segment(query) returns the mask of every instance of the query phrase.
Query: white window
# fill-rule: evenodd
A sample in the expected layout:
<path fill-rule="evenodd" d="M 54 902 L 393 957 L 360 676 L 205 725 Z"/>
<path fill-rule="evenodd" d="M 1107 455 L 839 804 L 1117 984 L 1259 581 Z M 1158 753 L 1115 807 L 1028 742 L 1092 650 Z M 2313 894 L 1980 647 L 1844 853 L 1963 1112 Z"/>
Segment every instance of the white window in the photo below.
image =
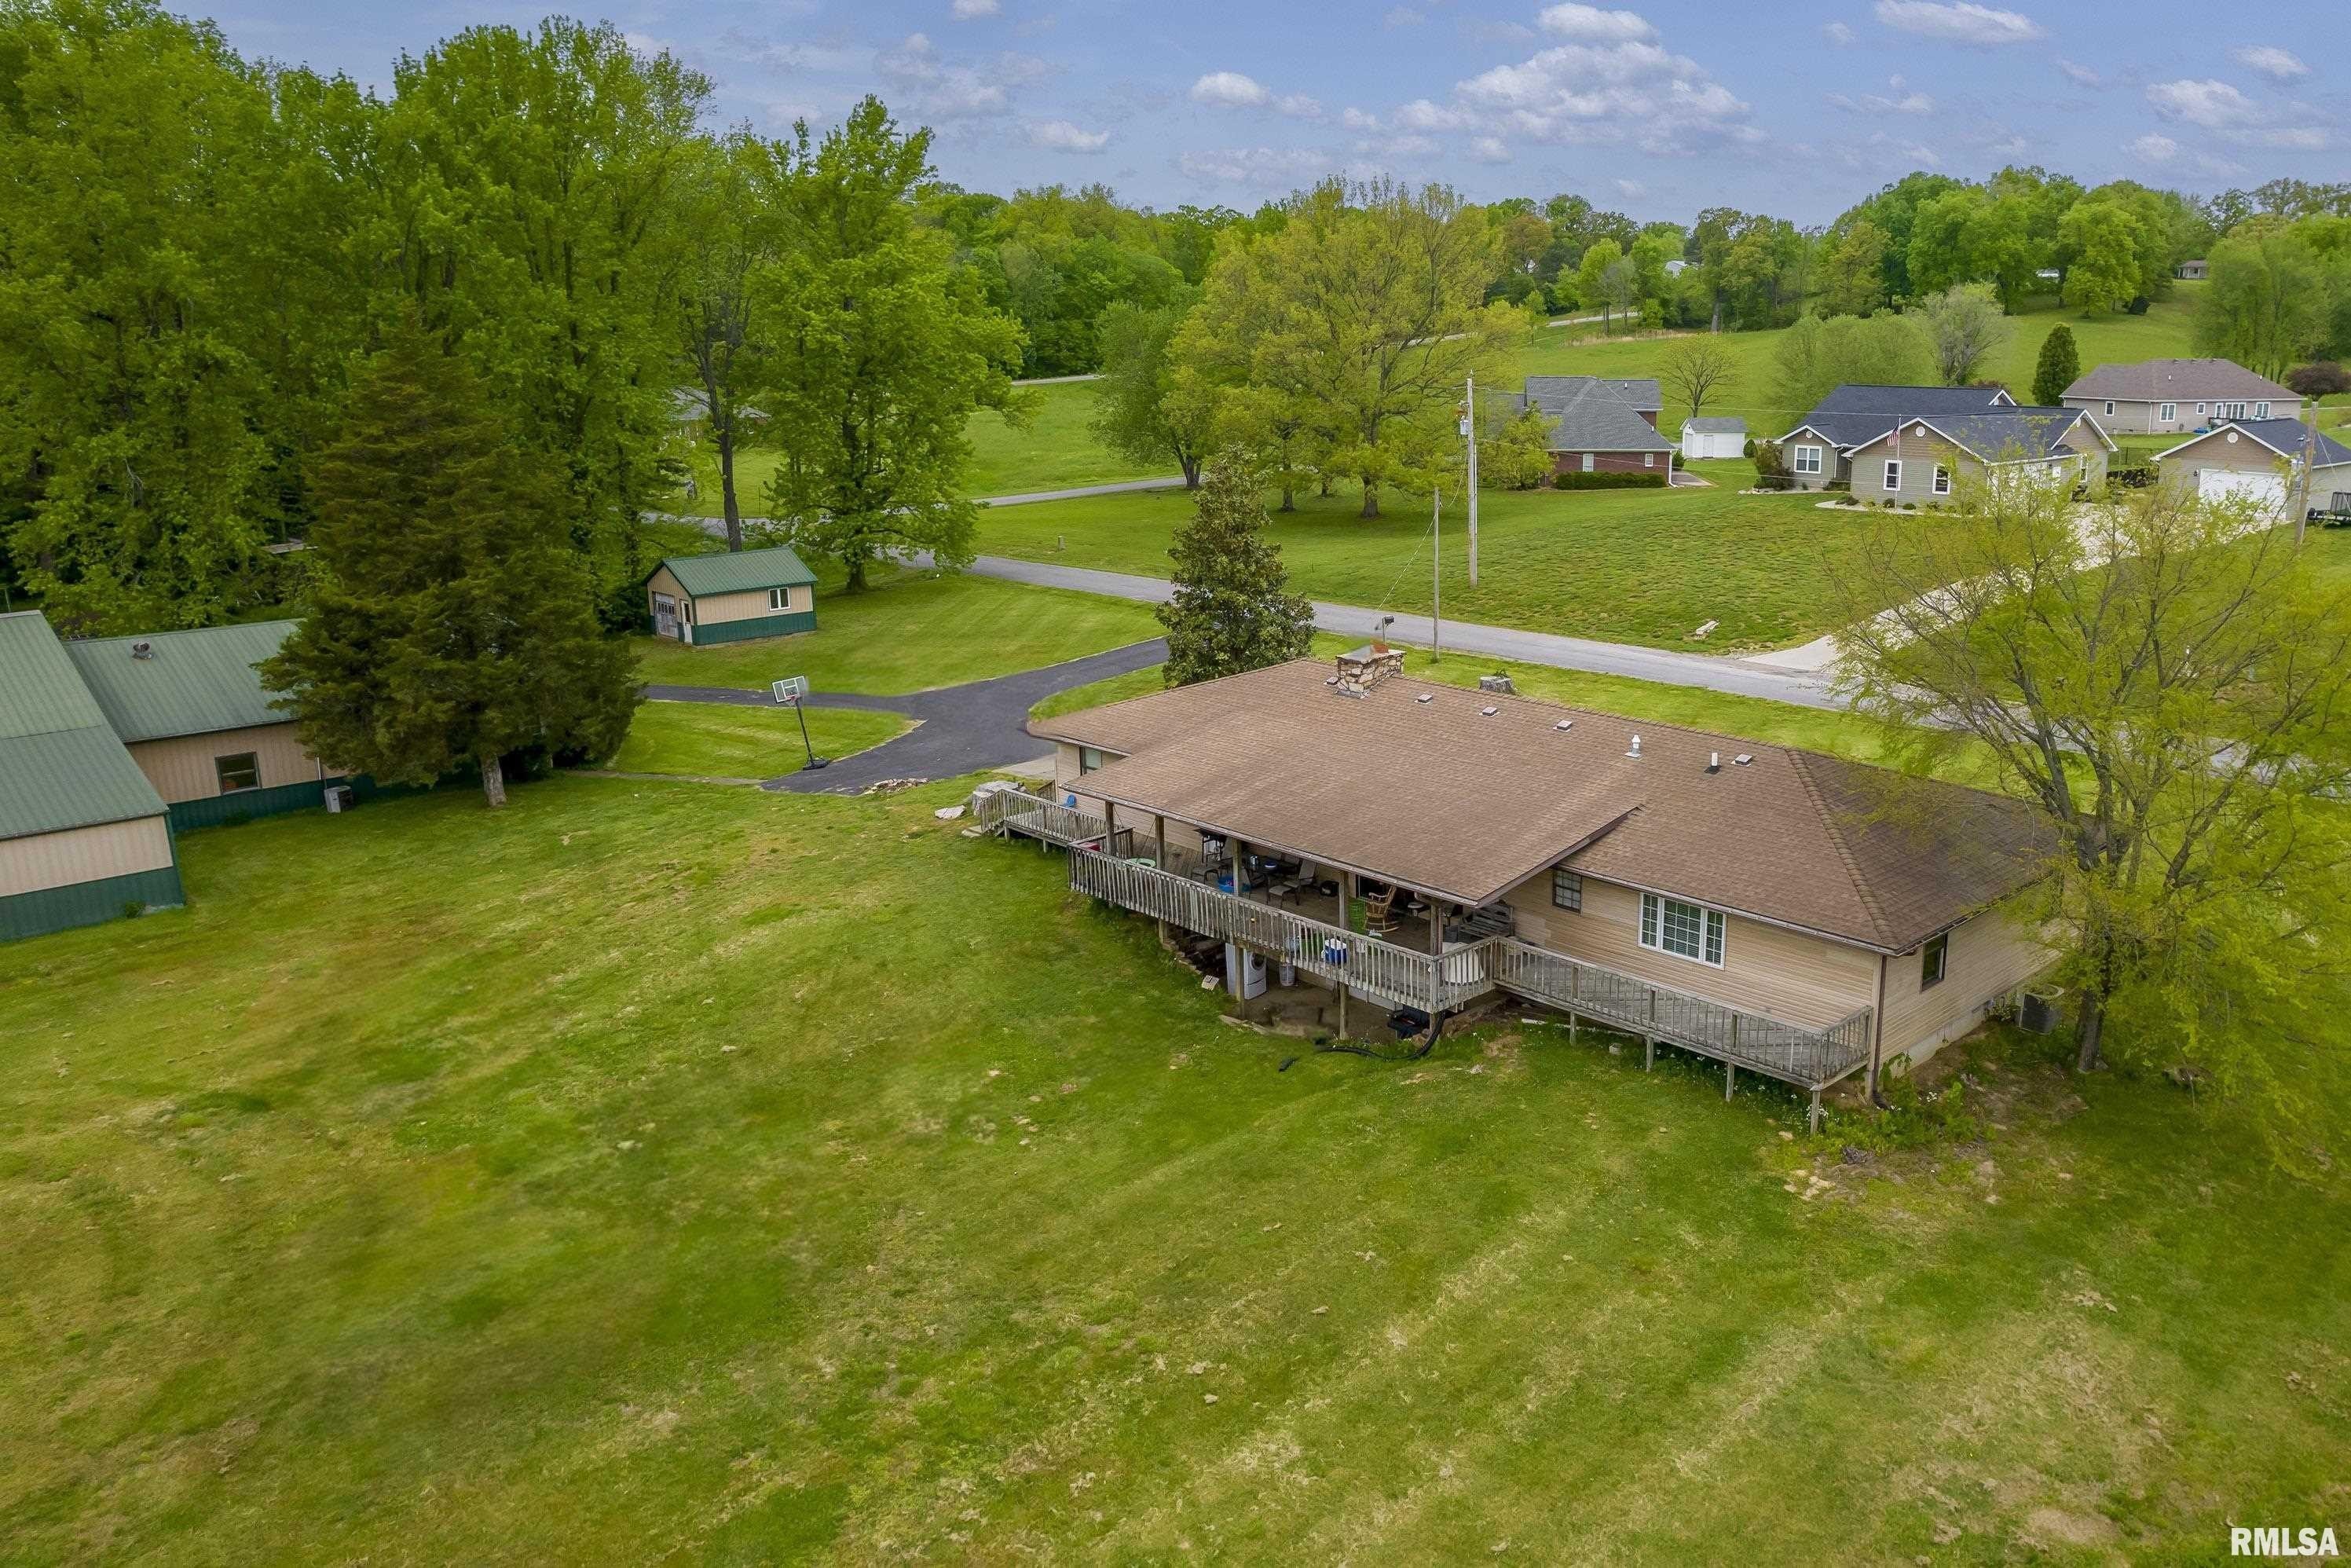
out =
<path fill-rule="evenodd" d="M 2255 419 L 2264 420 L 2270 417 L 2270 410 L 2271 406 L 2266 401 L 2255 403 L 2253 415 Z"/>
<path fill-rule="evenodd" d="M 1646 894 L 1642 894 L 1640 940 L 1642 946 L 1719 967 L 1724 964 L 1726 917 L 1721 912 L 1661 895 Z"/>
<path fill-rule="evenodd" d="M 789 610 L 789 590 L 786 588 L 774 588 L 768 591 L 768 608 L 772 611 L 781 612 Z"/>
<path fill-rule="evenodd" d="M 1949 471 L 1947 467 L 1938 465 L 1933 471 L 1933 492 L 1938 495 L 1949 495 L 1951 487 L 1951 478 Z"/>
<path fill-rule="evenodd" d="M 1817 475 L 1823 472 L 1823 448 L 1811 445 L 1799 445 L 1793 449 L 1792 472 L 1803 475 Z"/>
<path fill-rule="evenodd" d="M 1595 462 L 1593 454 L 1588 452 L 1582 455 L 1581 461 L 1581 468 L 1583 472 L 1589 473 L 1594 470 Z"/>
<path fill-rule="evenodd" d="M 1652 453 L 1644 453 L 1644 468 L 1654 468 L 1656 454 Z"/>
<path fill-rule="evenodd" d="M 2200 418 L 2206 415 L 2208 411 L 2208 403 L 2199 402 L 2196 405 L 2196 414 Z"/>
<path fill-rule="evenodd" d="M 1901 488 L 1902 463 L 1898 460 L 1886 460 L 1884 470 L 1883 488 L 1889 492 L 1896 492 Z"/>
<path fill-rule="evenodd" d="M 2158 405 L 2158 420 L 2168 423 L 2177 419 L 2177 404 L 2170 402 L 2165 402 Z"/>
<path fill-rule="evenodd" d="M 2109 400 L 2104 402 L 2104 413 L 2107 416 L 2113 416 L 2116 413 L 2116 402 Z"/>

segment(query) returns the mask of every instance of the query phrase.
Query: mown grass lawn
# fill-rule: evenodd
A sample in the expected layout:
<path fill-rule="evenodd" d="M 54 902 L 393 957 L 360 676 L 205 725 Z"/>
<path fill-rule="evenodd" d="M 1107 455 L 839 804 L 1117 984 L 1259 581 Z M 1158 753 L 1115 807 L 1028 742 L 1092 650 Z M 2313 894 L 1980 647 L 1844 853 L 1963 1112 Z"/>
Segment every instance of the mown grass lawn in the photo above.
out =
<path fill-rule="evenodd" d="M 1076 382 L 1028 388 L 1038 402 L 1027 426 L 1016 427 L 992 410 L 975 411 L 967 431 L 975 451 L 966 476 L 968 494 L 984 497 L 1167 475 L 1176 471 L 1173 457 L 1156 465 L 1140 465 L 1102 444 L 1088 429 L 1094 413 L 1094 383 Z M 676 497 L 670 505 L 677 511 L 709 517 L 724 515 L 714 451 L 706 441 L 697 443 L 688 457 L 698 483 L 695 495 Z M 774 449 L 752 449 L 737 457 L 738 506 L 745 516 L 763 516 L 770 509 L 764 492 L 778 460 Z"/>
<path fill-rule="evenodd" d="M 1010 1560 L 1834 1562 L 2210 1560 L 2232 1521 L 2345 1521 L 2342 1456 L 2351 1449 L 2351 1204 L 2268 1175 L 2230 1113 L 2125 1073 L 2069 1080 L 2039 1040 L 1978 1050 L 1964 1103 L 1978 1136 L 1840 1165 L 1848 1122 L 1810 1143 L 1791 1096 L 1742 1090 L 1504 1019 L 1401 1065 L 1231 1029 L 1141 923 L 1071 902 L 1057 857 L 960 837 L 930 816 L 954 786 L 872 801 L 569 777 L 523 789 L 496 815 L 465 791 L 186 836 L 190 910 L 10 946 L 0 980 L 0 1555 L 21 1560 Z"/>
<path fill-rule="evenodd" d="M 1158 636 L 1162 631 L 1147 605 L 1077 592 L 1035 588 L 955 572 L 935 571 L 890 575 L 861 594 L 846 593 L 833 579 L 819 585 L 816 602 L 818 630 L 792 636 L 694 647 L 647 635 L 632 639 L 646 683 L 762 690 L 782 676 L 807 675 L 816 690 L 891 695 L 1015 673 Z"/>
<path fill-rule="evenodd" d="M 705 778 L 768 779 L 799 769 L 808 758 L 799 719 L 790 709 L 650 701 L 636 708 L 626 741 L 604 767 L 617 771 Z M 911 727 L 910 721 L 888 713 L 810 706 L 804 710 L 808 741 L 819 756 L 837 759 L 883 743 Z"/>
<path fill-rule="evenodd" d="M 1443 610 L 1448 617 L 1606 640 L 1679 647 L 1708 619 L 1719 623 L 1703 647 L 1717 650 L 1802 643 L 1837 624 L 1845 568 L 1878 524 L 1866 514 L 1822 511 L 1810 497 L 1740 496 L 1753 476 L 1751 464 L 1728 461 L 1694 465 L 1715 487 L 1665 490 L 1485 492 L 1480 497 L 1479 585 L 1468 584 L 1466 513 L 1450 502 L 1442 524 Z M 1294 513 L 1270 515 L 1268 537 L 1281 549 L 1293 590 L 1315 598 L 1425 614 L 1432 602 L 1430 507 L 1427 499 L 1389 493 L 1380 519 L 1358 518 L 1359 497 L 1344 492 L 1329 498 L 1302 496 Z M 1173 529 L 1192 512 L 1193 497 L 1180 489 L 1117 495 L 992 510 L 982 517 L 981 552 L 1165 577 Z"/>

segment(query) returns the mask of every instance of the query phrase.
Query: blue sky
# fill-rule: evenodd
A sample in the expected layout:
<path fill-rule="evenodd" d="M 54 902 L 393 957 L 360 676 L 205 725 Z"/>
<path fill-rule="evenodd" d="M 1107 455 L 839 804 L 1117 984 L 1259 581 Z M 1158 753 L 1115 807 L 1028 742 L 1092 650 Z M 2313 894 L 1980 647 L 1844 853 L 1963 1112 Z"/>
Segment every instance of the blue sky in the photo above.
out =
<path fill-rule="evenodd" d="M 580 14 L 608 18 L 643 46 L 668 47 L 714 78 L 718 116 L 780 133 L 797 115 L 830 122 L 866 90 L 935 131 L 941 173 L 976 190 L 1104 180 L 1132 201 L 1249 205 L 1332 172 L 1447 180 L 1476 199 L 1572 190 L 1647 220 L 1725 204 L 1818 224 L 1912 167 L 1978 177 L 2009 162 L 2039 162 L 2093 183 L 2125 176 L 2205 192 L 2283 175 L 2340 180 L 2349 168 L 2340 0 L 2267 0 L 2220 7 L 2203 0 L 2011 0 L 2015 6 L 1928 0 L 1834 0 L 1764 6 L 1656 0 L 1632 9 L 1485 0 L 1370 0 L 1317 6 L 1206 0 L 613 0 Z M 210 13 L 243 53 L 387 82 L 391 59 L 475 22 L 532 23 L 547 5 L 222 0 Z"/>

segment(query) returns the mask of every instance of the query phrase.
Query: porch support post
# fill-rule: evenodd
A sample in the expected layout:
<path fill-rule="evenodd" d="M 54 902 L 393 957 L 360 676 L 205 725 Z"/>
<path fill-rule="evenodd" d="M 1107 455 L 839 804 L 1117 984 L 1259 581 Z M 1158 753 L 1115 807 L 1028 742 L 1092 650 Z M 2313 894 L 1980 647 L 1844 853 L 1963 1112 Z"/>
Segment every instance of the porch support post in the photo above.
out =
<path fill-rule="evenodd" d="M 1656 1042 L 1655 1036 L 1645 1038 L 1645 1071 L 1653 1071 Z"/>
<path fill-rule="evenodd" d="M 1818 1135 L 1823 1113 L 1821 1091 L 1816 1088 L 1812 1091 L 1808 1124 L 1808 1131 L 1814 1135 Z"/>
<path fill-rule="evenodd" d="M 1726 1061 L 1725 1065 L 1726 1076 L 1725 1098 L 1728 1103 L 1732 1097 L 1735 1085 L 1735 1064 Z"/>
<path fill-rule="evenodd" d="M 1342 929 L 1352 932 L 1351 910 L 1353 884 L 1352 873 L 1343 868 L 1337 868 L 1340 894 L 1340 906 L 1337 923 Z M 1337 983 L 1338 994 L 1338 1032 L 1341 1039 L 1347 1039 L 1347 1019 L 1349 986 L 1343 967 Z"/>
<path fill-rule="evenodd" d="M 1102 801 L 1105 830 L 1102 852 L 1117 859 L 1117 829 L 1114 814 L 1114 803 L 1106 798 Z"/>
<path fill-rule="evenodd" d="M 1432 896 L 1428 902 L 1429 942 L 1428 951 L 1435 956 L 1443 953 L 1442 927 L 1442 904 Z"/>
<path fill-rule="evenodd" d="M 1154 820 L 1155 836 L 1155 858 L 1160 870 L 1168 870 L 1165 834 L 1165 819 L 1164 814 L 1155 814 Z"/>
<path fill-rule="evenodd" d="M 1244 867 L 1248 848 L 1247 842 L 1236 836 L 1228 841 L 1231 866 L 1234 895 L 1238 898 L 1246 898 L 1246 882 Z"/>

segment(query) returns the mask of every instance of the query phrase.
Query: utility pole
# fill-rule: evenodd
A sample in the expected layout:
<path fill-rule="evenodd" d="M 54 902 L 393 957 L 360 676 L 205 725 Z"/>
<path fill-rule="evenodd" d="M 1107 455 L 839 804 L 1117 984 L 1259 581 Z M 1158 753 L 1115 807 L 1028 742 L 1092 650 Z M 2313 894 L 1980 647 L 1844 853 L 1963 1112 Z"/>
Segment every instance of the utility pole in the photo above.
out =
<path fill-rule="evenodd" d="M 1474 376 L 1466 377 L 1465 402 L 1461 428 L 1467 445 L 1468 526 L 1468 583 L 1474 588 L 1478 583 L 1478 463 Z"/>
<path fill-rule="evenodd" d="M 2297 549 L 2305 542 L 2310 497 L 2319 439 L 2317 420 L 2318 398 L 2306 396 L 2303 400 L 2304 422 L 2297 427 L 2303 436 L 2300 474 L 2294 488 L 2295 497 L 2293 506 L 2294 538 Z"/>
<path fill-rule="evenodd" d="M 1433 558 L 1432 606 L 1432 663 L 1441 662 L 1441 486 L 1433 486 L 1432 554 Z"/>

